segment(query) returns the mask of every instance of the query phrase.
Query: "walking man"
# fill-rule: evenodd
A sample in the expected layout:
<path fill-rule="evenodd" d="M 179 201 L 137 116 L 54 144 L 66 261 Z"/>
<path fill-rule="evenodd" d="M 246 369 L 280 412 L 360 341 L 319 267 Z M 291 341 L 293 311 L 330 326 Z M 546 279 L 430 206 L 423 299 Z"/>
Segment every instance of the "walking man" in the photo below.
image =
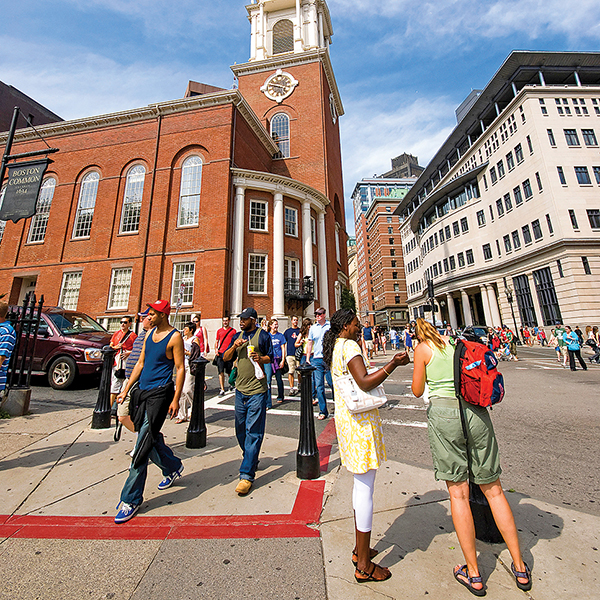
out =
<path fill-rule="evenodd" d="M 239 472 L 239 482 L 235 490 L 241 497 L 249 493 L 254 480 L 265 430 L 267 402 L 267 382 L 263 365 L 273 362 L 273 353 L 270 335 L 257 325 L 258 315 L 254 308 L 247 308 L 239 315 L 241 331 L 234 336 L 232 345 L 226 350 L 223 357 L 225 361 L 233 361 L 237 358 L 237 370 L 235 404 L 235 427 L 237 440 L 242 450 L 243 456 Z"/>
<path fill-rule="evenodd" d="M 327 381 L 332 389 L 333 387 L 330 370 L 327 367 L 323 360 L 323 340 L 324 334 L 329 330 L 330 325 L 326 318 L 326 312 L 324 308 L 320 307 L 315 312 L 315 318 L 316 322 L 311 326 L 309 332 L 306 352 L 307 362 L 315 367 L 315 384 L 319 409 L 318 419 L 321 420 L 328 418 L 328 412 L 325 393 L 325 379 L 327 376 Z"/>
<path fill-rule="evenodd" d="M 144 316 L 142 323 L 142 330 L 135 340 L 130 354 L 128 358 L 126 370 L 126 379 L 123 385 L 127 386 L 128 381 L 131 377 L 134 368 L 141 354 L 146 334 L 151 327 L 149 308 L 144 312 L 139 314 L 140 317 Z M 117 415 L 119 422 L 131 432 L 135 431 L 133 422 L 130 416 L 130 393 L 123 400 L 121 395 L 117 397 L 118 406 L 117 409 Z"/>
<path fill-rule="evenodd" d="M 372 328 L 367 320 L 365 320 L 364 325 L 362 329 L 362 336 L 366 346 L 369 360 L 373 358 L 374 343 L 373 342 L 373 332 Z"/>
<path fill-rule="evenodd" d="M 178 414 L 179 402 L 185 378 L 184 355 L 183 343 L 180 333 L 169 324 L 170 304 L 167 300 L 160 300 L 148 305 L 152 329 L 146 336 L 141 355 L 124 390 L 119 395 L 121 403 L 134 384 L 139 381 L 139 387 L 132 392 L 132 417 L 138 436 L 128 477 L 121 493 L 120 509 L 115 518 L 115 523 L 123 523 L 131 519 L 138 511 L 143 501 L 143 493 L 147 474 L 148 460 L 154 462 L 162 471 L 164 478 L 158 485 L 159 490 L 167 489 L 181 476 L 183 465 L 166 444 L 160 430 L 168 414 L 172 420 Z M 176 368 L 176 382 L 173 384 L 173 372 Z"/>
<path fill-rule="evenodd" d="M 215 348 L 216 356 L 215 358 L 219 376 L 220 389 L 219 396 L 223 396 L 225 393 L 225 373 L 229 376 L 232 370 L 233 365 L 233 361 L 224 361 L 223 356 L 224 352 L 228 349 L 232 342 L 234 336 L 236 332 L 234 328 L 230 326 L 230 321 L 229 316 L 224 316 L 222 319 L 222 327 L 217 331 Z"/>
<path fill-rule="evenodd" d="M 110 347 L 116 351 L 113 366 L 111 378 L 111 391 L 110 402 L 112 407 L 117 396 L 121 392 L 124 382 L 124 378 L 117 378 L 117 371 L 124 371 L 126 367 L 126 362 L 131 351 L 135 340 L 137 336 L 131 329 L 131 317 L 127 316 L 121 318 L 120 325 L 120 329 L 115 332 L 111 338 Z"/>

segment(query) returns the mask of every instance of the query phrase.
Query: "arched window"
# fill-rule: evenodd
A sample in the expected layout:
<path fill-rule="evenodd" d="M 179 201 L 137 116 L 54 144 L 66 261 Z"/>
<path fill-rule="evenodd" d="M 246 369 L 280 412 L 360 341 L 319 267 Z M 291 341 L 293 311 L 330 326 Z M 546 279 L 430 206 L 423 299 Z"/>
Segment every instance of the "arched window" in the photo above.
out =
<path fill-rule="evenodd" d="M 36 214 L 32 219 L 29 232 L 28 243 L 40 242 L 44 242 L 50 210 L 57 181 L 53 178 L 48 178 L 42 184 L 36 207 Z"/>
<path fill-rule="evenodd" d="M 273 28 L 273 55 L 289 52 L 293 52 L 294 48 L 294 41 L 293 22 L 287 19 L 283 19 L 276 23 Z"/>
<path fill-rule="evenodd" d="M 145 176 L 146 172 L 144 166 L 140 165 L 136 165 L 130 169 L 127 175 L 122 212 L 120 229 L 120 233 L 137 233 L 139 230 L 140 217 Z"/>
<path fill-rule="evenodd" d="M 178 217 L 178 227 L 199 225 L 199 214 L 202 168 L 202 159 L 197 156 L 191 156 L 184 161 L 182 168 Z"/>
<path fill-rule="evenodd" d="M 290 156 L 290 121 L 288 115 L 284 113 L 277 113 L 271 120 L 271 135 L 273 139 L 277 144 L 279 148 L 281 158 L 286 158 Z"/>
<path fill-rule="evenodd" d="M 78 204 L 73 231 L 73 239 L 89 237 L 91 228 L 94 211 L 100 176 L 97 172 L 89 172 L 83 179 L 81 184 Z"/>

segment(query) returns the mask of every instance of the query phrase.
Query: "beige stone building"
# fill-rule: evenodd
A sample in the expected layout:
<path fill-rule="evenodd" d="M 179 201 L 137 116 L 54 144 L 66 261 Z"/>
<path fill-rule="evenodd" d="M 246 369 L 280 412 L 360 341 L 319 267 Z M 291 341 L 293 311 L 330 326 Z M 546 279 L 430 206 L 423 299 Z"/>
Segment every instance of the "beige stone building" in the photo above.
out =
<path fill-rule="evenodd" d="M 454 326 L 470 324 L 547 326 L 559 321 L 574 325 L 597 324 L 600 320 L 600 298 L 596 289 L 600 278 L 600 53 L 512 52 L 485 89 L 473 92 L 457 111 L 457 126 L 394 212 L 404 219 L 401 230 L 410 317 L 421 316 L 428 301 L 427 282 L 432 279 L 437 307 L 436 320 L 449 322 Z"/>

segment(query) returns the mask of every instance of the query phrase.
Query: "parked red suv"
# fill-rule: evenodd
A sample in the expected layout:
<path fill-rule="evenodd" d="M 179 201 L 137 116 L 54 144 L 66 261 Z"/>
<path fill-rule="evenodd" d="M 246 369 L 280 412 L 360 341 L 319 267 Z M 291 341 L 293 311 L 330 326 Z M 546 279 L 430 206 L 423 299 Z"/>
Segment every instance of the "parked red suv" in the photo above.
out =
<path fill-rule="evenodd" d="M 50 385 L 55 389 L 68 389 L 78 376 L 97 376 L 102 370 L 102 348 L 110 343 L 111 335 L 91 317 L 84 313 L 58 308 L 49 307 L 43 309 L 35 348 L 32 371 L 34 375 L 47 375 Z"/>

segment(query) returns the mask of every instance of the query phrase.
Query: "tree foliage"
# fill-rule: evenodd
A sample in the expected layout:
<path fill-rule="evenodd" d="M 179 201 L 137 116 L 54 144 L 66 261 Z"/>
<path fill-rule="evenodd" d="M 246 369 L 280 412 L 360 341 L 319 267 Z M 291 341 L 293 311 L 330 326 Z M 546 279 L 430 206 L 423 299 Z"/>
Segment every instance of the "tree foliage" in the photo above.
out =
<path fill-rule="evenodd" d="M 341 309 L 348 309 L 352 310 L 356 312 L 356 301 L 354 295 L 350 289 L 343 287 L 341 294 Z"/>

